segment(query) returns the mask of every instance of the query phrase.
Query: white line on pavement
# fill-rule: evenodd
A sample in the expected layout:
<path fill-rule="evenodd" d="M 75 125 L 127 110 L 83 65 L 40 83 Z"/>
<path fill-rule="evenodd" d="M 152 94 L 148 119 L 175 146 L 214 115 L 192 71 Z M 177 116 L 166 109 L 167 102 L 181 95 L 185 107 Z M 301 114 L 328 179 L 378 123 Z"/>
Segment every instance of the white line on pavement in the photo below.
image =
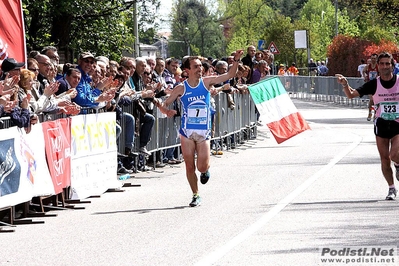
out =
<path fill-rule="evenodd" d="M 198 266 L 211 265 L 216 262 L 236 246 L 241 243 L 264 226 L 275 216 L 280 212 L 298 196 L 304 191 L 325 173 L 336 164 L 357 146 L 358 146 L 362 139 L 358 135 L 353 143 L 336 156 L 326 165 L 303 183 L 292 192 L 279 202 L 268 212 L 264 214 L 261 218 L 221 247 L 205 256 L 199 261 L 194 265 Z"/>

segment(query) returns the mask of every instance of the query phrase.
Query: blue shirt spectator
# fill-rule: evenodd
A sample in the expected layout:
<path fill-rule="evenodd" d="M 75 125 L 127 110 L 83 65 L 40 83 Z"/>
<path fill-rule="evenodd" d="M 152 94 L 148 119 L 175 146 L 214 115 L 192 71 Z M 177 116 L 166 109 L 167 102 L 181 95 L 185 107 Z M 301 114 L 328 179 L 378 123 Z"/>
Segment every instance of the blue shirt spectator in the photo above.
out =
<path fill-rule="evenodd" d="M 72 101 L 82 107 L 95 108 L 102 102 L 111 101 L 115 94 L 115 92 L 111 93 L 103 92 L 98 88 L 92 88 L 91 84 L 92 80 L 89 73 L 95 63 L 94 56 L 89 52 L 85 52 L 80 55 L 78 62 L 78 68 L 81 73 L 81 78 L 79 83 L 76 88 L 77 96 Z M 113 78 L 109 78 L 105 83 L 101 82 L 101 87 L 105 87 L 111 84 Z M 85 113 L 84 108 L 81 113 Z"/>

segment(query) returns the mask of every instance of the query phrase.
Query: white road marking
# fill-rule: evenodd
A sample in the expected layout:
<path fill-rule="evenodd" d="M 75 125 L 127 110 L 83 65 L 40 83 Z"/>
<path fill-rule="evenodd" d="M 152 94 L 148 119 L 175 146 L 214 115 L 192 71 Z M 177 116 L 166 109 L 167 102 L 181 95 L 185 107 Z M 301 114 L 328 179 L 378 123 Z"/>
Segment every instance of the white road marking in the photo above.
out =
<path fill-rule="evenodd" d="M 344 150 L 336 156 L 326 165 L 312 176 L 310 177 L 292 192 L 279 202 L 268 212 L 264 214 L 261 218 L 221 247 L 205 256 L 199 261 L 194 265 L 198 266 L 211 265 L 216 262 L 220 259 L 235 247 L 244 241 L 253 234 L 263 227 L 274 217 L 280 212 L 298 196 L 310 186 L 325 173 L 336 164 L 350 152 L 356 147 L 357 147 L 363 138 L 360 137 Z"/>

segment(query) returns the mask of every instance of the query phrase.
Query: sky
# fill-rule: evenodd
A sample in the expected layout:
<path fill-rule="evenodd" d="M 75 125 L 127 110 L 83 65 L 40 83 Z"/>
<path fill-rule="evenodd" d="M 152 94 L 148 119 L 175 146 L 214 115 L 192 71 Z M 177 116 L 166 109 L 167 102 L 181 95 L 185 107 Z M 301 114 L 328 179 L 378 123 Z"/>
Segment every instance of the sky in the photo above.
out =
<path fill-rule="evenodd" d="M 169 16 L 172 6 L 173 0 L 160 0 L 161 6 L 160 4 L 159 14 L 161 17 L 166 18 Z M 170 27 L 169 23 L 165 22 L 160 25 L 160 31 L 170 31 Z"/>

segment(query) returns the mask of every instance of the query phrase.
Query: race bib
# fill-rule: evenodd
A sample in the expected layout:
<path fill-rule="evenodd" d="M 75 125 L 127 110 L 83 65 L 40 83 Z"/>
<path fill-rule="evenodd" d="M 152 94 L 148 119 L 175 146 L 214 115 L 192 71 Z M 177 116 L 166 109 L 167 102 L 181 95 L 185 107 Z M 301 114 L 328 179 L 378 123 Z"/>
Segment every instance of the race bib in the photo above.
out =
<path fill-rule="evenodd" d="M 187 114 L 187 124 L 196 125 L 206 125 L 207 123 L 208 114 L 208 110 L 206 107 L 206 105 L 192 105 L 188 107 Z"/>
<path fill-rule="evenodd" d="M 399 118 L 399 103 L 397 102 L 384 102 L 382 103 L 381 103 L 379 108 L 381 108 L 381 118 L 385 119 L 386 120 L 395 120 Z"/>

